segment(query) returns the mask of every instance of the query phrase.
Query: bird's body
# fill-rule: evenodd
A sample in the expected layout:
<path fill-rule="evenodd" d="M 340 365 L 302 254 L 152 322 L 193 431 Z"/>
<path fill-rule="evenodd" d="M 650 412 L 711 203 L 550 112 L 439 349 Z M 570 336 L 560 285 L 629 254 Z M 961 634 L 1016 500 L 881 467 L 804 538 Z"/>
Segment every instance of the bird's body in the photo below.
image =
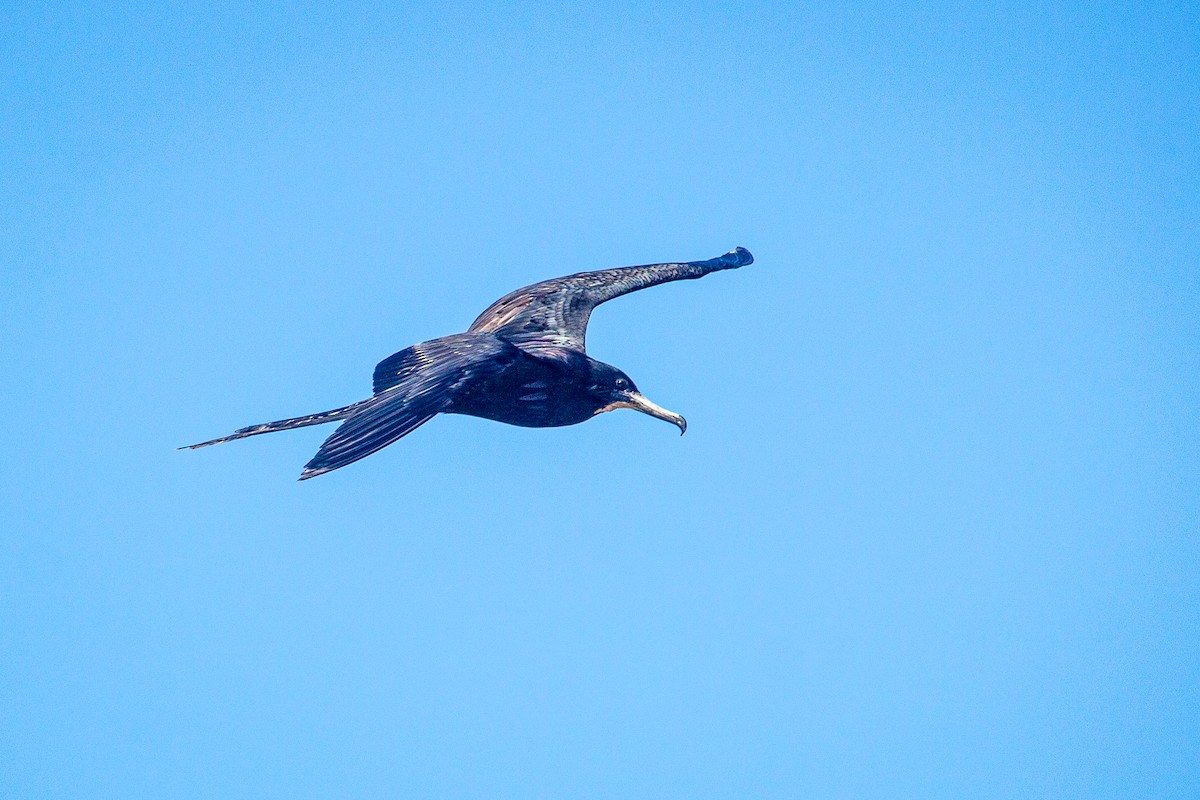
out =
<path fill-rule="evenodd" d="M 687 428 L 683 418 L 647 400 L 623 371 L 587 356 L 583 340 L 592 308 L 608 299 L 662 282 L 703 277 L 711 271 L 741 267 L 754 261 L 749 252 L 739 247 L 724 256 L 706 261 L 647 265 L 588 272 L 531 285 L 503 297 L 482 313 L 467 331 L 413 345 L 379 362 L 373 375 L 373 397 L 332 411 L 243 428 L 228 436 L 191 446 L 197 448 L 255 435 L 341 420 L 343 424 L 329 437 L 301 474 L 301 481 L 346 465 L 389 445 L 439 413 L 466 414 L 524 427 L 552 427 L 576 424 L 605 411 L 629 407 Z"/>
<path fill-rule="evenodd" d="M 559 358 L 530 354 L 513 345 L 508 345 L 514 352 L 513 361 L 496 374 L 464 384 L 451 400 L 447 412 L 474 416 L 523 427 L 556 427 L 576 424 L 585 421 L 596 413 L 592 398 L 581 378 L 590 373 L 587 355 L 565 349 Z M 468 334 L 463 335 L 474 338 L 494 337 L 493 334 Z"/>

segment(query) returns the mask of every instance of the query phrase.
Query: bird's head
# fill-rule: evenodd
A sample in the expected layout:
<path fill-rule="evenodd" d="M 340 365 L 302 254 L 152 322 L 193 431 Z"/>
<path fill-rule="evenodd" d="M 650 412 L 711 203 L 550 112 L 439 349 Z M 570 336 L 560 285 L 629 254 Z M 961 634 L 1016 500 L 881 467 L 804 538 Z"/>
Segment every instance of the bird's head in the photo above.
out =
<path fill-rule="evenodd" d="M 687 423 L 683 417 L 660 406 L 651 401 L 642 394 L 629 376 L 622 371 L 610 365 L 593 360 L 591 366 L 591 378 L 588 389 L 597 406 L 594 415 L 622 408 L 630 408 L 671 423 L 680 428 L 681 435 L 686 431 Z"/>

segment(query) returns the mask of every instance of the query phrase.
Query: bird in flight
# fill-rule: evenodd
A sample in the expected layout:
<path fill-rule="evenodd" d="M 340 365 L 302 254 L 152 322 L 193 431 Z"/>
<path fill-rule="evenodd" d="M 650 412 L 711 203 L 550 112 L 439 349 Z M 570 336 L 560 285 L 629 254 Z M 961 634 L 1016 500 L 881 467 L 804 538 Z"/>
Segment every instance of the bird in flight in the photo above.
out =
<path fill-rule="evenodd" d="M 403 437 L 439 413 L 467 414 L 525 427 L 552 427 L 576 424 L 604 412 L 627 407 L 672 423 L 685 433 L 686 419 L 648 400 L 624 372 L 585 354 L 585 332 L 592 310 L 601 303 L 630 292 L 671 281 L 700 278 L 712 272 L 741 267 L 753 263 L 752 253 L 741 247 L 707 261 L 643 265 L 579 273 L 534 284 L 508 294 L 489 306 L 466 331 L 417 344 L 386 357 L 373 371 L 373 397 L 337 409 L 242 428 L 229 435 L 179 449 L 195 449 L 261 434 L 338 421 L 342 423 L 301 471 L 301 481 L 338 469 L 373 453 Z"/>

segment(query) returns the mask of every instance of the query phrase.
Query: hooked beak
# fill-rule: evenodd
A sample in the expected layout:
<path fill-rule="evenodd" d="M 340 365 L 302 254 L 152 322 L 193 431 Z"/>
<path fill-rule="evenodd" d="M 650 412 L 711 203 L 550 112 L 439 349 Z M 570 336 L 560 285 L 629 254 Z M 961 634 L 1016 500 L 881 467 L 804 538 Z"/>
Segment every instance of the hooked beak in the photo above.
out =
<path fill-rule="evenodd" d="M 629 408 L 649 415 L 676 425 L 680 430 L 682 435 L 686 432 L 687 422 L 683 417 L 662 407 L 651 401 L 639 392 L 627 392 L 627 400 L 616 401 L 598 410 L 597 414 L 621 408 Z"/>

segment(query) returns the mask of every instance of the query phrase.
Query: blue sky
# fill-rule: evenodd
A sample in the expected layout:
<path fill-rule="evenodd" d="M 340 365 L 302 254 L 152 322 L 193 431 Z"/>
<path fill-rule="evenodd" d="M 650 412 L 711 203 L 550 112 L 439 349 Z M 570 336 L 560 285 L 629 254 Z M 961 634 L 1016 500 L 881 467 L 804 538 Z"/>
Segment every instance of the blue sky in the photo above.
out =
<path fill-rule="evenodd" d="M 1200 784 L 1200 545 L 1196 478 L 1200 471 L 1200 18 L 1191 4 L 659 5 L 217 6 L 10 4 L 0 11 L 0 306 L 6 457 L 0 467 L 0 794 L 6 798 L 609 797 L 1186 797 Z M 584 269 L 715 256 L 739 244 L 755 252 L 753 267 L 627 296 L 597 311 L 589 333 L 590 354 L 625 369 L 651 398 L 689 418 L 689 433 L 627 411 L 566 429 L 531 430 L 444 416 L 369 459 L 304 484 L 294 480 L 330 428 L 289 432 L 191 453 L 172 449 L 243 425 L 336 407 L 367 396 L 374 363 L 408 344 L 462 330 L 491 301 L 520 285 Z"/>

